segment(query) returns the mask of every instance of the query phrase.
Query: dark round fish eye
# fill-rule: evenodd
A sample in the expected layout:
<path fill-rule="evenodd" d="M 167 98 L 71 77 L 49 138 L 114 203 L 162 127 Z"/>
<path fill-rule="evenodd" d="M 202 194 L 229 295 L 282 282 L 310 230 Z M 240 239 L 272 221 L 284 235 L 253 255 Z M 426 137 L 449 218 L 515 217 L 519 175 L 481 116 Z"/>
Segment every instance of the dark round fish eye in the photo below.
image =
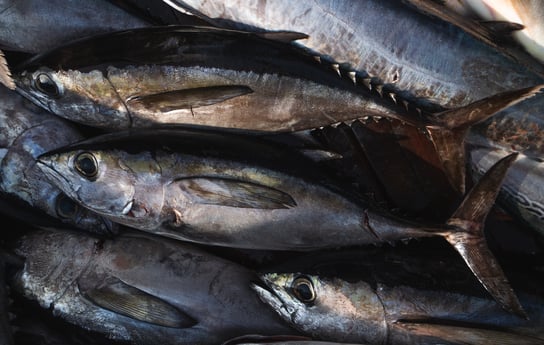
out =
<path fill-rule="evenodd" d="M 74 162 L 74 166 L 77 171 L 85 178 L 92 179 L 96 177 L 98 172 L 98 164 L 96 158 L 91 153 L 87 152 L 82 152 L 76 156 Z"/>
<path fill-rule="evenodd" d="M 48 95 L 52 97 L 56 97 L 60 96 L 60 93 L 56 83 L 54 82 L 48 74 L 44 73 L 41 73 L 36 76 L 34 81 L 35 85 L 35 86 L 39 91 Z"/>
<path fill-rule="evenodd" d="M 302 302 L 308 304 L 314 301 L 316 297 L 314 288 L 312 283 L 307 277 L 301 276 L 295 279 L 292 284 L 292 290 L 296 298 Z"/>
<path fill-rule="evenodd" d="M 56 210 L 57 214 L 60 218 L 69 219 L 74 218 L 78 211 L 78 205 L 71 199 L 64 194 L 60 194 L 56 200 Z"/>

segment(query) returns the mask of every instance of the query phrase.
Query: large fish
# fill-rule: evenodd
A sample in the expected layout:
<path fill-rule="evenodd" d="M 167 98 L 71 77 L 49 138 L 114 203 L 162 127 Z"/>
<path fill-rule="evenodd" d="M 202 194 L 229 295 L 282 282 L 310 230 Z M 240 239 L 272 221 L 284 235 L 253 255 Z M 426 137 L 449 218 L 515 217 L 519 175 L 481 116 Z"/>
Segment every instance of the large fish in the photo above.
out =
<path fill-rule="evenodd" d="M 252 137 L 200 130 L 176 129 L 153 129 L 128 132 L 120 132 L 97 137 L 40 156 L 37 163 L 46 176 L 72 198 L 88 208 L 116 222 L 164 236 L 212 245 L 256 249 L 307 250 L 393 241 L 413 237 L 443 236 L 458 250 L 476 275 L 500 303 L 514 312 L 523 313 L 499 266 L 486 246 L 483 236 L 483 222 L 498 192 L 502 178 L 514 156 L 501 160 L 469 195 L 445 225 L 420 224 L 396 217 L 373 206 L 371 202 L 333 181 L 312 161 L 282 145 L 277 145 Z"/>
<path fill-rule="evenodd" d="M 0 49 L 33 53 L 39 53 L 64 43 L 90 35 L 118 30 L 149 26 L 150 22 L 131 14 L 104 0 L 88 0 L 84 1 L 70 0 L 53 0 L 49 1 L 31 0 L 0 0 Z"/>
<path fill-rule="evenodd" d="M 497 93 L 541 83 L 544 67 L 538 64 L 531 65 L 537 72 L 532 72 L 484 42 L 472 36 L 453 24 L 419 12 L 398 0 L 362 0 L 358 1 L 326 0 L 304 0 L 293 3 L 288 0 L 256 1 L 234 0 L 164 0 L 177 8 L 203 17 L 215 25 L 230 28 L 266 31 L 288 30 L 306 33 L 309 37 L 299 43 L 319 54 L 331 57 L 338 63 L 347 63 L 357 71 L 364 72 L 385 84 L 384 88 L 413 101 L 421 98 L 420 106 L 426 106 L 424 100 L 450 108 L 462 106 Z"/>
<path fill-rule="evenodd" d="M 466 128 L 492 115 L 497 111 L 532 96 L 540 90 L 540 86 L 493 96 L 447 112 L 426 112 L 379 87 L 373 86 L 370 78 L 321 59 L 321 63 L 291 44 L 268 39 L 288 40 L 302 36 L 291 32 L 258 34 L 210 28 L 169 26 L 123 31 L 80 40 L 32 58 L 13 69 L 13 78 L 20 93 L 42 107 L 60 116 L 88 125 L 111 129 L 153 126 L 159 124 L 181 124 L 263 131 L 294 131 L 324 126 L 365 116 L 378 116 L 398 119 L 428 131 L 444 165 L 447 175 L 455 188 L 464 191 L 464 148 L 462 144 Z M 523 87 L 536 85 L 529 80 Z"/>
<path fill-rule="evenodd" d="M 28 208 L 38 210 L 69 226 L 104 234 L 109 234 L 116 231 L 117 225 L 106 219 L 80 206 L 62 192 L 59 188 L 48 181 L 36 164 L 36 158 L 44 152 L 82 140 L 84 136 L 75 126 L 67 121 L 52 115 L 32 104 L 15 92 L 2 88 L 0 92 L 0 190 L 3 198 L 9 198 L 13 208 L 13 200 L 19 201 Z M 14 216 L 13 211 L 3 207 L 3 212 Z M 29 222 L 37 221 L 33 217 L 22 220 Z M 44 219 L 44 225 L 50 226 Z"/>
<path fill-rule="evenodd" d="M 528 295 L 524 296 L 523 303 L 529 315 L 530 320 L 523 320 L 501 310 L 492 300 L 448 291 L 424 290 L 406 286 L 389 286 L 379 282 L 375 285 L 365 281 L 351 282 L 336 278 L 328 278 L 298 273 L 266 273 L 261 276 L 264 286 L 257 284 L 251 285 L 262 300 L 287 321 L 291 323 L 304 333 L 317 339 L 375 344 L 481 344 L 542 344 L 544 340 L 543 297 Z"/>
<path fill-rule="evenodd" d="M 136 344 L 217 344 L 234 337 L 254 332 L 265 335 L 297 333 L 263 305 L 250 288 L 250 282 L 256 278 L 254 273 L 241 266 L 219 258 L 180 242 L 158 237 L 127 233 L 110 240 L 101 241 L 82 233 L 50 231 L 40 231 L 24 236 L 14 251 L 25 259 L 25 267 L 14 277 L 14 287 L 28 298 L 38 301 L 42 307 L 51 309 L 55 315 L 84 328 L 107 334 L 110 338 L 129 341 Z"/>

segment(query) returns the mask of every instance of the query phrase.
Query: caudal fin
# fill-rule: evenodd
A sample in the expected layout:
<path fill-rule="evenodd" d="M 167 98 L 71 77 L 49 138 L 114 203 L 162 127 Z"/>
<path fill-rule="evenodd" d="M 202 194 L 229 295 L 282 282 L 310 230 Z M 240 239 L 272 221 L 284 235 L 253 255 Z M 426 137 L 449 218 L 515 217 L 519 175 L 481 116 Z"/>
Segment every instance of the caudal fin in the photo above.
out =
<path fill-rule="evenodd" d="M 544 84 L 533 87 L 501 93 L 470 104 L 466 106 L 434 114 L 428 116 L 431 125 L 426 126 L 439 157 L 442 163 L 445 173 L 453 187 L 461 193 L 465 192 L 465 167 L 466 163 L 464 141 L 467 132 L 471 126 L 487 119 L 496 113 L 511 106 L 529 98 L 540 92 L 544 88 Z"/>
<path fill-rule="evenodd" d="M 492 167 L 486 173 L 480 180 L 469 192 L 461 204 L 448 221 L 446 225 L 453 229 L 444 235 L 445 239 L 458 251 L 477 278 L 486 289 L 503 308 L 525 318 L 527 316 L 496 259 L 487 246 L 483 230 L 486 217 L 493 205 L 508 169 L 515 160 L 518 154 L 513 153 L 500 160 Z"/>

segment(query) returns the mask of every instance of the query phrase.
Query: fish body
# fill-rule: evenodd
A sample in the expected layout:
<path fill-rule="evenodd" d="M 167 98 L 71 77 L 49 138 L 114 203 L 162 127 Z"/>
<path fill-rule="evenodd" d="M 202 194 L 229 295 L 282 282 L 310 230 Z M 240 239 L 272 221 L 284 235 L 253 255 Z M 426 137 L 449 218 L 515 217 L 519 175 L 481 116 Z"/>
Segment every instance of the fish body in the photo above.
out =
<path fill-rule="evenodd" d="M 39 156 L 38 164 L 46 176 L 69 196 L 84 206 L 116 222 L 156 234 L 182 240 L 212 245 L 254 249 L 285 250 L 308 250 L 377 243 L 415 237 L 442 236 L 456 248 L 479 279 L 506 308 L 517 313 L 523 313 L 502 271 L 483 241 L 483 222 L 500 186 L 500 182 L 514 156 L 501 160 L 469 194 L 445 225 L 423 224 L 400 218 L 371 205 L 368 200 L 328 178 L 314 162 L 282 146 L 277 146 L 254 137 L 200 130 L 155 128 L 151 130 L 120 132 L 98 137 Z"/>
<path fill-rule="evenodd" d="M 18 91 L 36 104 L 62 117 L 88 125 L 110 130 L 163 125 L 188 125 L 265 132 L 283 132 L 298 131 L 353 120 L 362 116 L 376 116 L 400 120 L 428 132 L 450 182 L 455 188 L 464 194 L 464 152 L 462 144 L 466 128 L 491 116 L 497 111 L 534 96 L 541 90 L 542 84 L 497 94 L 455 109 L 440 111 L 424 111 L 380 85 L 373 84 L 372 78 L 296 48 L 290 41 L 304 36 L 294 32 L 257 33 L 202 27 L 167 26 L 138 29 L 100 35 L 74 42 L 29 59 L 14 68 L 12 75 Z"/>
<path fill-rule="evenodd" d="M 395 93 L 425 109 L 432 105 L 438 105 L 449 108 L 462 106 L 497 93 L 541 83 L 542 71 L 533 72 L 452 24 L 419 12 L 399 1 L 389 0 L 340 1 L 314 0 L 299 1 L 295 4 L 287 0 L 242 2 L 238 0 L 216 1 L 186 0 L 167 0 L 166 2 L 182 10 L 202 16 L 215 25 L 231 28 L 270 31 L 285 30 L 302 32 L 310 36 L 300 44 L 319 54 L 330 57 L 338 63 L 351 65 L 354 70 L 366 73 L 382 82 Z"/>
<path fill-rule="evenodd" d="M 287 43 L 270 40 L 253 33 L 202 27 L 168 26 L 125 31 L 97 36 L 75 42 L 34 57 L 13 69 L 13 76 L 20 92 L 37 104 L 60 116 L 88 125 L 110 129 L 151 126 L 158 124 L 184 124 L 267 131 L 294 131 L 352 119 L 361 114 L 398 118 L 419 124 L 415 109 L 408 113 L 404 106 L 383 98 L 358 83 L 357 76 L 346 71 L 343 78 L 339 65 L 315 62 L 315 58 Z M 280 39 L 290 39 L 291 35 L 275 34 Z"/>
<path fill-rule="evenodd" d="M 526 295 L 523 302 L 529 315 L 529 321 L 501 311 L 493 301 L 483 298 L 446 291 L 428 290 L 421 290 L 406 286 L 388 286 L 378 282 L 375 286 L 365 281 L 348 282 L 338 278 L 329 278 L 297 273 L 266 273 L 261 276 L 264 287 L 254 283 L 253 287 L 263 301 L 271 307 L 287 321 L 291 323 L 304 333 L 317 339 L 375 344 L 512 344 L 540 344 L 544 341 L 543 308 L 541 297 Z"/>
<path fill-rule="evenodd" d="M 10 196 L 27 204 L 31 207 L 40 210 L 51 217 L 71 226 L 99 233 L 109 233 L 117 228 L 112 222 L 81 207 L 67 196 L 56 186 L 50 183 L 36 165 L 36 158 L 43 153 L 55 148 L 61 147 L 83 139 L 83 135 L 75 126 L 60 118 L 56 117 L 33 105 L 16 93 L 6 89 L 2 89 L 0 95 L 0 169 L 0 190 L 4 196 Z"/>
<path fill-rule="evenodd" d="M 541 1 L 535 0 L 524 0 L 520 1 L 504 0 L 496 0 L 492 1 L 486 0 L 464 0 L 456 7 L 449 5 L 448 6 L 462 14 L 469 15 L 474 12 L 480 20 L 491 21 L 505 21 L 522 24 L 523 28 L 512 33 L 513 39 L 523 47 L 528 52 L 541 62 L 544 62 L 544 25 L 542 25 L 544 18 L 544 7 Z"/>
<path fill-rule="evenodd" d="M 13 286 L 32 300 L 37 300 L 42 307 L 51 309 L 55 315 L 84 328 L 103 333 L 114 339 L 130 341 L 135 344 L 216 344 L 234 337 L 254 332 L 265 335 L 297 334 L 272 312 L 265 307 L 252 292 L 249 285 L 255 274 L 241 266 L 219 258 L 183 243 L 162 238 L 127 233 L 110 240 L 101 241 L 82 233 L 43 231 L 27 235 L 19 243 L 14 252 L 25 259 L 25 267 L 14 278 Z"/>
<path fill-rule="evenodd" d="M 0 19 L 0 45 L 1 49 L 24 52 L 33 54 L 42 52 L 64 43 L 90 35 L 118 30 L 149 26 L 150 23 L 123 10 L 105 0 L 95 0 L 79 1 L 75 0 L 63 1 L 54 0 L 45 2 L 37 0 L 1 0 L 0 5 L 0 11 L 2 15 Z"/>

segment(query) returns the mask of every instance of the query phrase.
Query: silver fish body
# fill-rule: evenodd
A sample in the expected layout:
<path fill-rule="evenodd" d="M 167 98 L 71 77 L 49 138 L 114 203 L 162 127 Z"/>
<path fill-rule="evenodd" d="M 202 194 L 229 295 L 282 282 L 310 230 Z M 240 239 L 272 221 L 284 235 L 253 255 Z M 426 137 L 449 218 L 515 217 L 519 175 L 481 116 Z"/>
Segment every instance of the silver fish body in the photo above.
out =
<path fill-rule="evenodd" d="M 83 208 L 69 198 L 56 186 L 48 181 L 36 164 L 36 158 L 44 152 L 82 140 L 84 136 L 73 124 L 52 115 L 33 105 L 16 93 L 3 88 L 0 94 L 0 135 L 1 139 L 0 146 L 0 190 L 7 196 L 12 196 L 17 200 L 21 200 L 30 206 L 70 226 L 105 234 L 116 230 L 117 226 L 110 221 L 90 211 Z"/>
<path fill-rule="evenodd" d="M 364 281 L 349 282 L 336 278 L 328 278 L 297 273 L 266 273 L 261 276 L 264 287 L 254 283 L 253 287 L 263 301 L 285 319 L 304 333 L 317 339 L 350 342 L 361 342 L 373 344 L 507 344 L 540 344 L 544 341 L 543 314 L 543 305 L 540 297 L 526 295 L 524 302 L 530 319 L 526 320 L 501 311 L 492 300 L 447 291 L 421 290 L 402 285 L 393 287 L 378 283 L 373 285 Z"/>
<path fill-rule="evenodd" d="M 149 26 L 150 23 L 123 10 L 114 5 L 110 1 L 102 0 L 94 0 L 78 1 L 74 0 L 62 1 L 54 0 L 45 2 L 37 0 L 20 0 L 16 1 L 2 0 L 0 4 L 0 11 L 2 15 L 0 19 L 0 45 L 1 49 L 33 53 L 39 53 L 50 49 L 61 44 L 90 35 L 118 30 Z"/>
<path fill-rule="evenodd" d="M 16 248 L 16 253 L 25 259 L 25 267 L 15 276 L 13 286 L 29 298 L 38 301 L 42 307 L 51 309 L 54 314 L 82 327 L 103 333 L 114 339 L 125 340 L 135 344 L 217 344 L 234 337 L 254 332 L 265 335 L 297 334 L 271 311 L 266 308 L 252 292 L 249 285 L 255 278 L 255 274 L 245 268 L 182 243 L 161 238 L 127 233 L 110 240 L 101 241 L 82 233 L 42 231 L 25 235 Z"/>
<path fill-rule="evenodd" d="M 464 105 L 500 92 L 540 83 L 542 71 L 535 74 L 484 43 L 472 37 L 458 27 L 416 11 L 400 1 L 388 0 L 340 1 L 313 0 L 299 1 L 295 4 L 287 0 L 263 1 L 241 1 L 237 0 L 217 1 L 185 0 L 166 0 L 177 8 L 203 16 L 215 24 L 230 28 L 260 30 L 288 30 L 306 33 L 310 37 L 299 43 L 319 54 L 331 57 L 340 64 L 347 63 L 359 72 L 363 71 L 376 78 L 396 93 L 413 102 L 419 101 L 420 107 L 436 104 L 450 108 Z"/>
<path fill-rule="evenodd" d="M 184 124 L 268 131 L 295 131 L 351 119 L 361 114 L 398 118 L 408 122 L 421 123 L 415 108 L 408 110 L 402 105 L 381 97 L 363 86 L 362 78 L 342 70 L 335 64 L 316 62 L 313 57 L 290 44 L 265 39 L 258 34 L 202 27 L 167 26 L 124 31 L 97 36 L 75 42 L 34 57 L 14 68 L 13 75 L 19 92 L 44 108 L 60 116 L 88 125 L 110 129 L 151 126 L 158 124 Z M 293 34 L 280 35 L 279 39 L 290 39 Z"/>

